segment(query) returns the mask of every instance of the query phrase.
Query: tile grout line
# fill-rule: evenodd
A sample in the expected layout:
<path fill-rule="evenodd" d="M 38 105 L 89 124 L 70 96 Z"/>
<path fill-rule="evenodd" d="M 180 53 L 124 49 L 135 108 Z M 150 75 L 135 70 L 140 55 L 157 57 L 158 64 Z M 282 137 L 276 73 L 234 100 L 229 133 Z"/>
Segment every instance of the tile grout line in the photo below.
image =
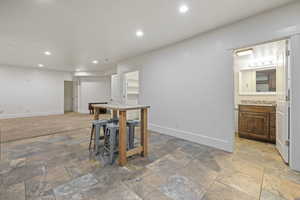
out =
<path fill-rule="evenodd" d="M 261 199 L 262 190 L 263 188 L 262 189 L 263 185 L 265 172 L 265 168 L 264 167 L 263 172 L 262 179 L 260 189 L 259 200 Z"/>
<path fill-rule="evenodd" d="M 25 183 L 25 180 L 24 182 L 24 194 L 25 192 L 24 196 L 25 195 L 24 199 L 27 200 L 27 194 L 26 196 L 27 187 Z"/>

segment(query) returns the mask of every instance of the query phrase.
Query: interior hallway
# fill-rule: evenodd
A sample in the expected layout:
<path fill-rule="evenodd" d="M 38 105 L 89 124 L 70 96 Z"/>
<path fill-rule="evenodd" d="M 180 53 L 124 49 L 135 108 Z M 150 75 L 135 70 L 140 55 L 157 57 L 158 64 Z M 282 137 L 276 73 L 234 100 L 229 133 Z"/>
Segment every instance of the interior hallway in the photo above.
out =
<path fill-rule="evenodd" d="M 89 154 L 88 147 L 90 132 L 90 128 L 78 126 L 77 129 L 63 130 L 58 134 L 39 137 L 1 144 L 0 179 L 0 199 L 11 200 L 19 200 L 45 199 L 49 200 L 72 199 L 84 199 L 88 200 L 97 199 L 125 199 L 132 200 L 136 199 L 173 200 L 187 199 L 192 200 L 201 199 L 208 200 L 213 199 L 244 200 L 260 199 L 275 200 L 293 200 L 300 197 L 300 174 L 289 169 L 282 161 L 273 145 L 237 138 L 236 149 L 233 154 L 202 145 L 151 132 L 149 147 L 149 158 L 137 157 L 129 161 L 125 167 L 105 165 L 103 161 L 99 161 Z M 51 130 L 53 124 L 57 125 L 57 118 L 50 117 L 35 117 L 36 121 L 43 119 L 38 130 Z M 61 118 L 72 121 L 76 114 L 61 116 Z M 30 132 L 30 126 L 23 127 L 23 132 Z M 29 119 L 17 119 L 20 123 Z"/>

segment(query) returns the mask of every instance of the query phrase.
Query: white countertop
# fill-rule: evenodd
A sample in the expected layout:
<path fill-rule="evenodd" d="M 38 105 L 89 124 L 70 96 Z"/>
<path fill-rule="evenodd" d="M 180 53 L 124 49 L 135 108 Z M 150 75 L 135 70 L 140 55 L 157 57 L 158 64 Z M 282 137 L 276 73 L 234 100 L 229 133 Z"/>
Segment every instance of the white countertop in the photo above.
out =
<path fill-rule="evenodd" d="M 119 110 L 123 111 L 128 110 L 137 110 L 141 109 L 150 108 L 150 106 L 148 105 L 135 105 L 119 104 L 93 104 L 95 105 L 91 105 L 95 108 L 103 108 L 113 110 Z"/>
<path fill-rule="evenodd" d="M 276 108 L 276 104 L 254 104 L 248 103 L 250 104 L 244 103 L 239 104 L 237 105 L 245 105 L 249 106 L 247 105 L 252 106 L 267 106 L 274 107 L 275 106 Z"/>

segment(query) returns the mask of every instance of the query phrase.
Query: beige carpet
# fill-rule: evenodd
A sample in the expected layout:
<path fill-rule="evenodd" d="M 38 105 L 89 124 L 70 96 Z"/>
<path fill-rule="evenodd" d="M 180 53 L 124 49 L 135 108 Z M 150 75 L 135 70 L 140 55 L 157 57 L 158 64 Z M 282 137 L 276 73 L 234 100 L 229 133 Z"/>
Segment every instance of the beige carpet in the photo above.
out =
<path fill-rule="evenodd" d="M 1 143 L 14 141 L 23 139 L 36 137 L 41 136 L 54 134 L 58 134 L 66 131 L 70 131 L 74 130 L 79 129 L 89 128 L 93 117 L 92 115 L 84 114 L 72 113 L 68 113 L 63 115 L 56 115 L 36 117 L 20 118 L 10 119 L 6 119 L 0 120 L 0 135 Z M 106 118 L 107 116 L 102 115 L 101 118 Z"/>

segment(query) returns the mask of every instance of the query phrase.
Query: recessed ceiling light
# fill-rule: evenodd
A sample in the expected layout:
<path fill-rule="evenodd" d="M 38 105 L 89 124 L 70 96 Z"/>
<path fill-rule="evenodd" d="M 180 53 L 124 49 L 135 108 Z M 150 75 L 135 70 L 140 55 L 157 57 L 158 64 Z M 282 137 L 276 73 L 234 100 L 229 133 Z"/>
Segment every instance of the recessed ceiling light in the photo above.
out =
<path fill-rule="evenodd" d="M 38 67 L 44 67 L 44 65 L 42 64 L 38 64 Z"/>
<path fill-rule="evenodd" d="M 98 64 L 100 62 L 97 60 L 93 60 L 92 63 L 94 64 Z"/>
<path fill-rule="evenodd" d="M 181 5 L 179 8 L 179 12 L 181 13 L 185 13 L 189 11 L 189 7 L 188 6 L 184 4 L 185 5 Z"/>
<path fill-rule="evenodd" d="M 45 51 L 44 54 L 46 55 L 50 55 L 53 54 L 49 51 Z"/>
<path fill-rule="evenodd" d="M 141 30 L 137 30 L 136 32 L 136 36 L 139 37 L 143 37 L 144 36 L 144 32 Z"/>

